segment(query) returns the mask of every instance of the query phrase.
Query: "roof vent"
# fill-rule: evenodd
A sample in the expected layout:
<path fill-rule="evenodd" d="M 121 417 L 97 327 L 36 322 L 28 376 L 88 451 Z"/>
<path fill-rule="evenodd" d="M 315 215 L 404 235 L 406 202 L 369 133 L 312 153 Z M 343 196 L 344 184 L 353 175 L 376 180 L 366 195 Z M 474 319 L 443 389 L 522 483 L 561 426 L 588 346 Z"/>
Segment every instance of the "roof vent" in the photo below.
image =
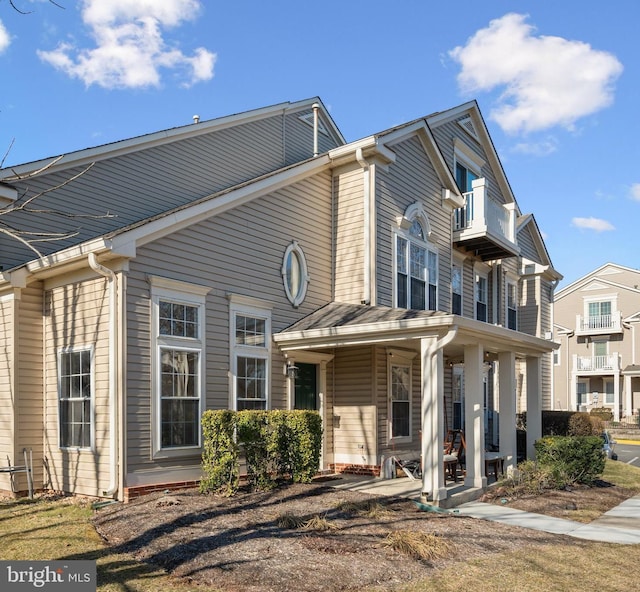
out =
<path fill-rule="evenodd" d="M 196 115 L 193 116 L 193 120 L 194 124 L 198 124 L 200 121 L 200 116 L 196 114 Z"/>

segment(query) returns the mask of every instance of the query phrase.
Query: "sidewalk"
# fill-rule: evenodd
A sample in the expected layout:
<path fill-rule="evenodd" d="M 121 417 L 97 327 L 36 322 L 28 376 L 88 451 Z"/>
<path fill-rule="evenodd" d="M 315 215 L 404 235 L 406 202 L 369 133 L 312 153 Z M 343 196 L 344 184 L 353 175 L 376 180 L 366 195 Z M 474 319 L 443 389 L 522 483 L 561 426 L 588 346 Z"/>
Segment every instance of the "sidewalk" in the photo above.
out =
<path fill-rule="evenodd" d="M 452 510 L 457 516 L 465 516 L 500 522 L 511 525 L 557 534 L 562 534 L 588 540 L 622 544 L 640 544 L 640 494 L 627 500 L 604 514 L 596 520 L 588 524 L 514 509 L 507 506 L 474 501 L 462 503 Z M 340 489 L 347 489 L 385 496 L 402 497 L 416 500 L 420 499 L 421 482 L 405 478 L 384 480 L 379 478 L 350 475 L 341 475 L 331 486 Z M 449 495 L 463 495 L 464 486 L 457 485 L 449 488 Z"/>
<path fill-rule="evenodd" d="M 459 515 L 495 521 L 511 525 L 543 531 L 555 534 L 563 534 L 586 540 L 624 544 L 640 544 L 640 496 L 635 496 L 622 503 L 591 523 L 587 524 L 577 522 L 514 509 L 503 506 L 480 502 L 471 502 L 463 504 L 457 507 Z"/>

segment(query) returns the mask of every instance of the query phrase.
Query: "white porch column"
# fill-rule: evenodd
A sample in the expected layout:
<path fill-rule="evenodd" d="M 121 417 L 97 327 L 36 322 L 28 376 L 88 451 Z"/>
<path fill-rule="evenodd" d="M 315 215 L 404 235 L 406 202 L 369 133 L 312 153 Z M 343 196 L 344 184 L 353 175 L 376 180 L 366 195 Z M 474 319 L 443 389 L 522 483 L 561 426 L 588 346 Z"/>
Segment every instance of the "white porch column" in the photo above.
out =
<path fill-rule="evenodd" d="M 632 414 L 632 377 L 629 375 L 624 375 L 624 395 L 625 400 L 624 407 L 624 412 L 627 417 L 630 417 Z"/>
<path fill-rule="evenodd" d="M 500 452 L 505 458 L 504 465 L 508 475 L 516 468 L 517 461 L 516 405 L 516 377 L 515 354 L 511 352 L 501 352 L 498 357 L 499 365 L 499 430 Z"/>
<path fill-rule="evenodd" d="M 465 346 L 464 353 L 465 388 L 465 415 L 466 467 L 465 486 L 480 488 L 486 487 L 487 481 L 484 473 L 484 399 L 483 364 L 484 351 L 481 345 Z"/>
<path fill-rule="evenodd" d="M 614 384 L 614 416 L 613 420 L 619 423 L 620 419 L 620 409 L 621 405 L 620 392 L 620 376 L 618 372 L 614 372 L 613 382 Z"/>
<path fill-rule="evenodd" d="M 542 403 L 541 380 L 541 365 L 539 357 L 530 356 L 526 358 L 527 412 L 526 416 L 527 432 L 526 438 L 527 446 L 527 459 L 535 459 L 535 451 L 534 444 L 542 435 L 542 422 L 541 409 Z"/>
<path fill-rule="evenodd" d="M 421 338 L 421 381 L 422 386 L 421 403 L 422 451 L 422 489 L 421 498 L 425 501 L 429 499 L 436 502 L 447 498 L 443 461 L 444 435 L 444 412 L 443 405 L 439 394 L 444 392 L 443 357 L 437 337 Z"/>

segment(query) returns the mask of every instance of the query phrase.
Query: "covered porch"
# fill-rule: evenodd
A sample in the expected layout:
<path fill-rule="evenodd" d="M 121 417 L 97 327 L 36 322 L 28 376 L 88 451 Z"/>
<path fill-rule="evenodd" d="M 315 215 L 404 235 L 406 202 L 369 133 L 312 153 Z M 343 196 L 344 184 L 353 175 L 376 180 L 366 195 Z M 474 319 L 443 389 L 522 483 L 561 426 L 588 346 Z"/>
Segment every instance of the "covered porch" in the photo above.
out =
<path fill-rule="evenodd" d="M 352 466 L 358 472 L 373 474 L 391 454 L 415 455 L 421 462 L 420 494 L 423 500 L 445 506 L 453 484 L 445 478 L 444 446 L 447 429 L 452 423 L 453 367 L 464 369 L 464 392 L 457 406 L 466 442 L 466 460 L 462 480 L 454 485 L 481 491 L 486 487 L 487 431 L 485 410 L 487 403 L 487 366 L 491 366 L 492 396 L 496 414 L 495 439 L 498 446 L 490 453 L 500 458 L 505 471 L 513 470 L 517 461 L 516 424 L 516 359 L 524 361 L 527 408 L 527 457 L 533 457 L 533 442 L 541 436 L 541 356 L 552 351 L 554 344 L 542 339 L 467 318 L 436 312 L 330 303 L 273 337 L 287 358 L 294 361 L 312 352 L 332 355 L 332 363 L 323 365 L 320 382 L 324 385 L 322 412 L 325 429 L 325 463 L 342 471 Z M 395 364 L 410 369 L 406 379 L 411 393 L 408 403 L 394 399 Z M 401 422 L 394 415 L 395 409 L 401 410 Z"/>

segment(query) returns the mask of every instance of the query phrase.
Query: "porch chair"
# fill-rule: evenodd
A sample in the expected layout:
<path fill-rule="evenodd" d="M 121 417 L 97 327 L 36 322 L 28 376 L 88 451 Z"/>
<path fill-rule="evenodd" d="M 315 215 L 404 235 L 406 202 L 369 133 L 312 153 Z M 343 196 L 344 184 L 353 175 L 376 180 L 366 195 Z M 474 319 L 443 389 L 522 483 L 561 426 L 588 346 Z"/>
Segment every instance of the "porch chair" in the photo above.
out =
<path fill-rule="evenodd" d="M 448 430 L 452 433 L 449 440 L 449 433 L 445 442 L 445 447 L 443 460 L 445 476 L 445 482 L 448 476 L 457 483 L 458 477 L 458 466 L 462 466 L 463 459 L 466 448 L 463 430 Z"/>

